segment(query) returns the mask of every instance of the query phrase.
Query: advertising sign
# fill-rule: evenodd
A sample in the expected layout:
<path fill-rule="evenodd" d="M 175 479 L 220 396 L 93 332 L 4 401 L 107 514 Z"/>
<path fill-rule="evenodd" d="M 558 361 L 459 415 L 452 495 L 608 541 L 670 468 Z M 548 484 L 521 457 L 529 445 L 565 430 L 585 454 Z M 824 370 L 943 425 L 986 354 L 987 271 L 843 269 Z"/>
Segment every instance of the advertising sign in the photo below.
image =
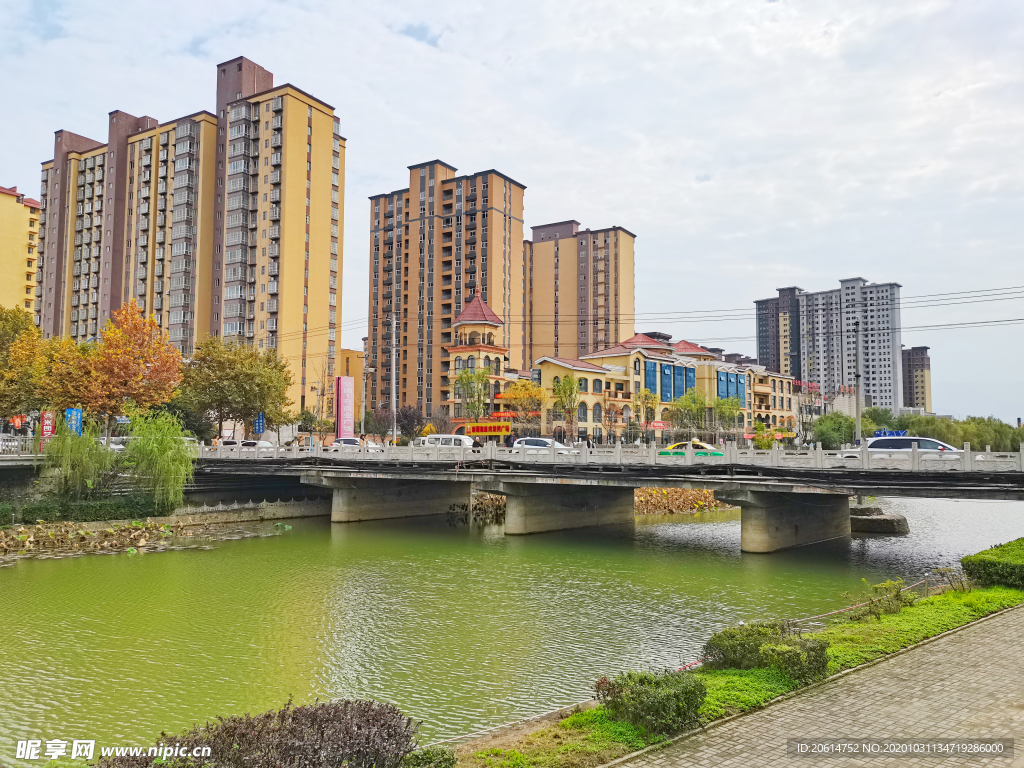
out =
<path fill-rule="evenodd" d="M 669 423 L 664 421 L 651 421 L 648 426 L 650 429 L 657 430 L 663 430 L 669 428 Z"/>
<path fill-rule="evenodd" d="M 495 422 L 493 423 L 467 423 L 465 426 L 465 435 L 470 436 L 507 435 L 511 433 L 511 425 L 506 422 Z"/>
<path fill-rule="evenodd" d="M 355 389 L 353 377 L 339 375 L 336 379 L 335 392 L 335 414 L 336 438 L 347 437 L 354 437 L 355 415 L 356 406 L 354 393 Z"/>
<path fill-rule="evenodd" d="M 874 430 L 874 437 L 898 437 L 907 436 L 907 430 L 889 430 L 883 429 L 883 430 Z"/>
<path fill-rule="evenodd" d="M 73 432 L 78 435 L 82 435 L 82 426 L 83 410 L 80 408 L 66 408 L 66 421 L 69 431 Z"/>
<path fill-rule="evenodd" d="M 41 445 L 45 445 L 48 440 L 54 435 L 55 429 L 55 413 L 48 411 L 43 411 L 40 415 L 40 427 Z"/>

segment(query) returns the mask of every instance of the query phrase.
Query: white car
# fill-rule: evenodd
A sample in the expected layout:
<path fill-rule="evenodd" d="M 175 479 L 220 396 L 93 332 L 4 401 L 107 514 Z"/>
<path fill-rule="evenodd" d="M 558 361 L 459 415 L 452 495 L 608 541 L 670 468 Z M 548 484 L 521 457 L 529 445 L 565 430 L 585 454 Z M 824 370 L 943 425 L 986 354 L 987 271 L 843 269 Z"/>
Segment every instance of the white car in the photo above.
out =
<path fill-rule="evenodd" d="M 553 445 L 558 455 L 580 454 L 579 449 L 573 449 L 557 441 L 547 438 L 532 437 L 517 439 L 513 444 L 511 451 L 514 453 L 537 454 L 550 454 Z"/>
<path fill-rule="evenodd" d="M 431 447 L 435 446 L 444 447 L 457 447 L 461 446 L 471 448 L 474 442 L 473 438 L 462 435 L 440 434 L 435 434 L 416 438 L 414 444 L 417 447 Z"/>
<path fill-rule="evenodd" d="M 243 440 L 241 443 L 241 452 L 257 452 L 261 454 L 273 452 L 275 448 L 274 444 L 268 441 L 262 440 Z"/>
<path fill-rule="evenodd" d="M 938 440 L 930 438 L 909 436 L 901 436 L 899 437 L 884 437 L 870 438 L 867 443 L 867 448 L 873 457 L 882 458 L 892 458 L 912 451 L 912 443 L 917 443 L 919 451 L 928 453 L 929 457 L 937 456 L 943 459 L 958 460 L 962 450 Z M 844 458 L 858 458 L 859 452 L 844 453 Z"/>
<path fill-rule="evenodd" d="M 360 448 L 361 446 L 359 439 L 354 437 L 347 437 L 343 438 L 336 438 L 331 445 L 332 448 Z M 384 448 L 374 442 L 367 440 L 366 445 L 369 452 L 382 452 Z"/>

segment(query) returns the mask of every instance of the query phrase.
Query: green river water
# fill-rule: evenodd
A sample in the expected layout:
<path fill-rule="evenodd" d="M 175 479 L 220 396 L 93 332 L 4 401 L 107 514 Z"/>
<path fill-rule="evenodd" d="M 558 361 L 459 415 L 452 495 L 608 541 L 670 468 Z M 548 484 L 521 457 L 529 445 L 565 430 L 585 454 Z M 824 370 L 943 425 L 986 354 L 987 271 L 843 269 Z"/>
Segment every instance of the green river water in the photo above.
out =
<path fill-rule="evenodd" d="M 913 533 L 895 538 L 856 537 L 769 555 L 740 553 L 738 513 L 641 521 L 635 526 L 504 538 L 499 528 L 450 528 L 443 518 L 335 525 L 321 519 L 290 522 L 292 529 L 270 537 L 218 542 L 210 549 L 20 561 L 0 569 L 0 594 L 4 605 L 0 648 L 0 764 L 15 764 L 14 742 L 24 738 L 96 738 L 100 744 L 150 745 L 162 730 L 177 731 L 208 718 L 281 706 L 291 694 L 298 703 L 327 698 L 371 697 L 394 702 L 423 723 L 422 735 L 430 739 L 458 735 L 585 700 L 596 677 L 630 668 L 674 666 L 694 659 L 710 632 L 743 619 L 810 615 L 842 606 L 842 592 L 860 589 L 862 578 L 916 577 L 932 566 L 953 564 L 961 555 L 1024 535 L 1024 504 L 884 499 L 881 505 L 908 515 Z"/>

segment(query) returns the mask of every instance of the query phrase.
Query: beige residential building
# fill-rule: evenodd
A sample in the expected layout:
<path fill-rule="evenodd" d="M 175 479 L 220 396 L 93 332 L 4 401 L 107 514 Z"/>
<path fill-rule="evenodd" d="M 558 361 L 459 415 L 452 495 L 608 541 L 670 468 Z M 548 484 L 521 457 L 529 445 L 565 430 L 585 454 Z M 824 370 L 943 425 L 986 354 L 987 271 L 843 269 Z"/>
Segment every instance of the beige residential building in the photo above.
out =
<path fill-rule="evenodd" d="M 575 358 L 613 346 L 634 335 L 634 234 L 619 226 L 595 230 L 580 230 L 579 222 L 571 220 L 531 228 L 533 238 L 523 242 L 524 260 L 527 271 L 527 303 L 525 339 L 528 360 L 532 361 L 545 356 Z"/>
<path fill-rule="evenodd" d="M 0 285 L 0 306 L 7 308 L 20 308 L 31 312 L 35 301 L 37 269 L 42 268 L 41 258 L 37 255 L 40 202 L 26 197 L 14 187 L 8 188 L 0 186 L 0 273 L 5 278 Z"/>
<path fill-rule="evenodd" d="M 524 186 L 494 169 L 458 176 L 456 168 L 439 160 L 409 166 L 408 187 L 370 197 L 370 230 L 369 365 L 377 369 L 369 379 L 368 408 L 392 405 L 392 343 L 397 349 L 394 396 L 399 406 L 413 405 L 429 416 L 450 398 L 452 324 L 472 297 L 479 294 L 502 320 L 500 346 L 509 348 L 509 367 L 529 368 L 525 347 L 526 276 L 522 252 Z"/>
<path fill-rule="evenodd" d="M 331 106 L 289 84 L 274 87 L 272 73 L 241 56 L 217 66 L 216 112 L 201 111 L 166 123 L 117 111 L 110 113 L 107 142 L 100 142 L 65 131 L 56 132 L 54 158 L 42 164 L 40 255 L 46 261 L 38 275 L 36 319 L 45 337 L 64 334 L 83 341 L 94 337 L 112 313 L 133 298 L 167 330 L 171 341 L 187 356 L 207 335 L 219 335 L 277 350 L 290 363 L 295 381 L 290 397 L 303 408 L 313 370 L 333 372 L 341 273 L 345 143 Z"/>

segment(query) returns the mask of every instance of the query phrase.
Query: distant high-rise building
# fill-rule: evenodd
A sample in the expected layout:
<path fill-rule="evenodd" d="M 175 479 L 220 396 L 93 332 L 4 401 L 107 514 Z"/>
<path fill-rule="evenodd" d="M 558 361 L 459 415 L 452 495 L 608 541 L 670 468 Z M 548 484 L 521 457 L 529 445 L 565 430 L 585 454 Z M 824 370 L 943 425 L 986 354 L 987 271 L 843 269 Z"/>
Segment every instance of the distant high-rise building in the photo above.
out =
<path fill-rule="evenodd" d="M 918 346 L 902 349 L 903 383 L 903 400 L 902 404 L 904 408 L 920 408 L 929 413 L 933 412 L 931 392 L 929 346 Z"/>
<path fill-rule="evenodd" d="M 0 287 L 0 306 L 8 308 L 19 308 L 32 312 L 38 290 L 36 284 L 37 270 L 43 267 L 42 257 L 37 254 L 40 215 L 40 201 L 28 198 L 15 187 L 9 188 L 0 186 L 0 272 L 5 278 Z"/>
<path fill-rule="evenodd" d="M 901 349 L 899 283 L 873 284 L 859 277 L 840 281 L 840 289 L 809 293 L 795 287 L 779 289 L 779 297 L 757 301 L 758 361 L 770 369 L 793 375 L 796 380 L 817 384 L 826 400 L 845 387 L 856 385 L 857 338 L 860 339 L 861 389 L 865 404 L 899 410 L 903 394 L 903 357 Z"/>
<path fill-rule="evenodd" d="M 801 380 L 800 352 L 799 295 L 803 290 L 796 287 L 778 288 L 778 296 L 755 302 L 756 312 L 758 353 L 757 360 L 769 370 L 791 375 L 797 380 Z"/>
<path fill-rule="evenodd" d="M 438 406 L 450 407 L 454 380 L 453 323 L 474 295 L 480 295 L 502 322 L 494 343 L 509 350 L 509 360 L 501 364 L 519 370 L 530 367 L 524 353 L 526 282 L 522 246 L 524 186 L 494 169 L 458 176 L 456 168 L 439 160 L 408 166 L 408 187 L 370 197 L 369 365 L 377 370 L 369 379 L 369 407 L 391 406 L 393 396 L 399 405 L 413 405 L 430 417 Z M 398 349 L 397 371 L 392 372 L 393 343 Z M 398 390 L 392 393 L 392 375 Z"/>
<path fill-rule="evenodd" d="M 42 164 L 40 241 L 36 321 L 45 337 L 67 335 L 82 341 L 95 337 L 111 314 L 132 298 L 168 331 L 170 340 L 186 356 L 209 334 L 276 349 L 292 366 L 294 384 L 289 396 L 301 409 L 311 384 L 333 374 L 341 275 L 344 184 L 344 142 L 331 106 L 289 84 L 274 87 L 272 73 L 241 56 L 217 66 L 216 112 L 202 111 L 164 123 L 118 111 L 110 113 L 107 141 L 97 141 L 62 130 L 56 132 L 54 158 Z"/>
<path fill-rule="evenodd" d="M 523 243 L 525 265 L 527 272 L 525 284 L 527 318 L 524 333 L 527 364 L 544 356 L 574 358 L 614 346 L 634 335 L 634 234 L 619 226 L 595 230 L 579 230 L 579 222 L 571 220 L 531 228 L 533 238 Z"/>

